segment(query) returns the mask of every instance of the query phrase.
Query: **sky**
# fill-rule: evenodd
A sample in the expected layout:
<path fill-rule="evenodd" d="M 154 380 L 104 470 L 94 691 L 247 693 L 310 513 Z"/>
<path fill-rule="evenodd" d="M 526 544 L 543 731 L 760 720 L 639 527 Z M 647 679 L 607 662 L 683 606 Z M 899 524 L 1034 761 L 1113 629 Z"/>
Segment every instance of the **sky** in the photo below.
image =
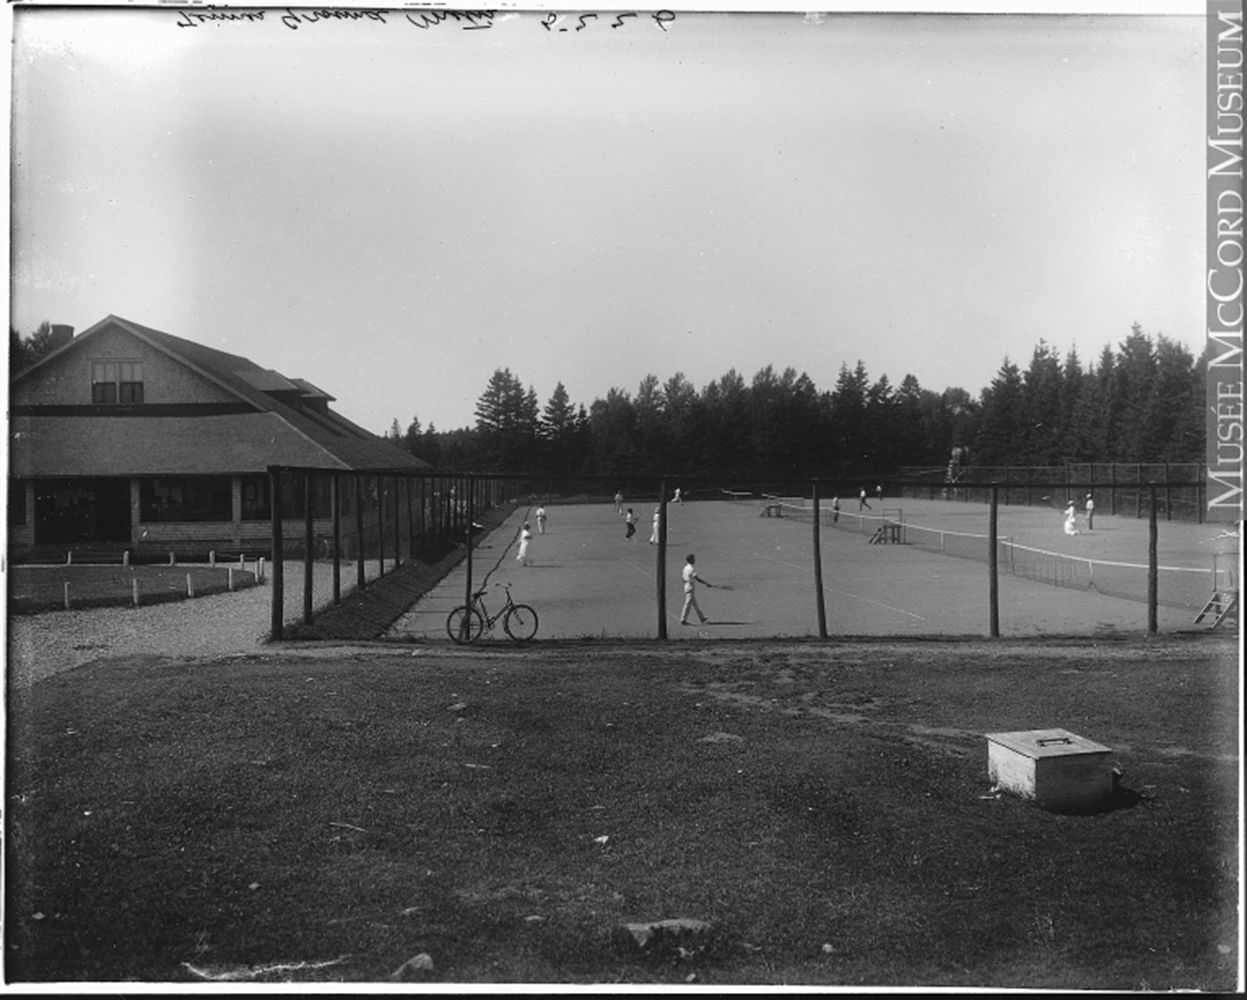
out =
<path fill-rule="evenodd" d="M 1128 336 L 1133 322 L 1201 352 L 1203 341 L 1205 43 L 1203 16 L 1007 16 L 679 12 L 661 24 L 645 11 L 631 18 L 500 11 L 483 30 L 450 20 L 419 28 L 398 11 L 377 19 L 282 22 L 288 8 L 263 8 L 263 20 L 193 22 L 176 9 L 23 8 L 14 12 L 11 326 L 28 335 L 44 320 L 87 329 L 110 313 L 247 358 L 326 389 L 343 415 L 377 433 L 414 419 L 443 431 L 475 424 L 475 405 L 495 370 L 506 368 L 545 405 L 560 381 L 575 405 L 682 373 L 698 390 L 734 368 L 748 383 L 765 366 L 806 373 L 819 389 L 832 390 L 843 364 L 897 385 L 911 373 L 925 389 L 965 388 L 976 397 L 1009 359 L 1024 369 L 1040 340 L 1089 364 Z"/>

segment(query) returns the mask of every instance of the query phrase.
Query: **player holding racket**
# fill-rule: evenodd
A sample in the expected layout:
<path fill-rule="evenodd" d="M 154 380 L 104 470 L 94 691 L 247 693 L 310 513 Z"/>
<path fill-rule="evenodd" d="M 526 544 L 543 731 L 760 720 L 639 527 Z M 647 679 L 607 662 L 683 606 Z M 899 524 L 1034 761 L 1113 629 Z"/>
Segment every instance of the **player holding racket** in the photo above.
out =
<path fill-rule="evenodd" d="M 689 553 L 686 557 L 686 564 L 683 568 L 682 573 L 685 598 L 680 620 L 681 624 L 689 624 L 688 617 L 690 610 L 695 611 L 698 615 L 701 623 L 706 623 L 708 619 L 701 610 L 696 600 L 695 585 L 699 582 L 710 588 L 716 586 L 701 578 L 697 573 L 695 567 L 695 555 Z"/>

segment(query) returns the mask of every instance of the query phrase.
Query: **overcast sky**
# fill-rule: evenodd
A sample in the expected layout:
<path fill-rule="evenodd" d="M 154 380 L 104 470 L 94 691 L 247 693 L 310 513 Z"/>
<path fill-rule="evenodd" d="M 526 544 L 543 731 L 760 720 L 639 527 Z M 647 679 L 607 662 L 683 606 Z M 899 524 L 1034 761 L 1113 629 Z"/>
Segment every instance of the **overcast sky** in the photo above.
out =
<path fill-rule="evenodd" d="M 766 364 L 807 373 L 820 389 L 833 389 L 841 365 L 862 361 L 872 381 L 914 374 L 924 388 L 982 390 L 1008 357 L 1024 369 L 1039 338 L 1088 362 L 1129 335 L 1132 322 L 1202 350 L 1204 46 L 1202 16 L 996 17 L 681 13 L 663 26 L 649 17 L 548 20 L 542 12 L 499 14 L 485 31 L 449 22 L 421 30 L 403 18 L 286 27 L 276 7 L 259 22 L 186 26 L 176 10 L 25 9 L 15 12 L 12 326 L 28 334 L 44 319 L 85 329 L 111 313 L 236 354 L 325 388 L 346 416 L 377 432 L 415 417 L 442 430 L 474 424 L 474 406 L 495 368 L 508 368 L 546 404 L 558 381 L 586 408 L 614 386 L 634 394 L 644 376 L 682 373 L 699 389 L 734 367 L 747 381 Z"/>

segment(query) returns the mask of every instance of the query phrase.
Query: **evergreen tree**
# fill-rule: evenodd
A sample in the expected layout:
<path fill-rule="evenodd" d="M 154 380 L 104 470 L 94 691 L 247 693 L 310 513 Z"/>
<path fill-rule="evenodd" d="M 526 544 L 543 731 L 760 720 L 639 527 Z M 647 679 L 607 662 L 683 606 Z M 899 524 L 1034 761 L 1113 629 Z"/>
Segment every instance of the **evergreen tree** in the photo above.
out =
<path fill-rule="evenodd" d="M 1115 448 L 1116 460 L 1128 462 L 1143 462 L 1148 460 L 1157 442 L 1159 410 L 1157 404 L 1156 359 L 1151 342 L 1137 322 L 1132 325 L 1132 332 L 1120 346 L 1109 386 L 1110 398 L 1121 414 Z"/>
<path fill-rule="evenodd" d="M 749 444 L 750 438 L 748 389 L 742 376 L 733 368 L 715 382 L 708 384 L 702 394 L 706 425 L 706 460 L 712 468 L 735 470 L 738 474 L 750 464 Z"/>
<path fill-rule="evenodd" d="M 476 409 L 476 428 L 481 457 L 487 468 L 497 471 L 522 469 L 531 462 L 535 448 L 538 418 L 538 406 L 536 394 L 531 388 L 526 392 L 518 379 L 507 368 L 496 370 L 478 401 Z"/>
<path fill-rule="evenodd" d="M 611 475 L 639 471 L 637 466 L 636 429 L 636 414 L 631 398 L 627 392 L 611 387 L 605 399 L 595 400 L 589 411 L 589 423 L 592 433 L 592 470 L 600 474 Z"/>
<path fill-rule="evenodd" d="M 659 380 L 654 374 L 647 374 L 640 383 L 633 404 L 636 422 L 637 461 L 647 468 L 660 469 L 665 464 L 670 437 L 662 411 L 662 398 Z"/>
<path fill-rule="evenodd" d="M 1062 423 L 1061 404 L 1062 374 L 1057 352 L 1042 339 L 1033 351 L 1031 363 L 1023 377 L 1021 399 L 1022 409 L 1015 462 L 1024 465 L 1053 465 L 1061 463 L 1065 427 Z"/>
<path fill-rule="evenodd" d="M 1022 377 L 1017 367 L 1006 358 L 995 379 L 982 393 L 982 422 L 979 428 L 974 447 L 975 464 L 987 466 L 1017 464 L 1023 438 L 1021 425 L 1022 417 Z"/>
<path fill-rule="evenodd" d="M 847 464 L 850 469 L 858 469 L 867 457 L 872 443 L 867 440 L 867 394 L 869 383 L 864 364 L 859 359 L 856 368 L 851 372 L 846 364 L 842 363 L 836 385 L 830 397 L 831 423 L 829 434 L 840 462 Z"/>
<path fill-rule="evenodd" d="M 1155 351 L 1156 370 L 1155 413 L 1154 418 L 1156 451 L 1150 458 L 1168 462 L 1202 462 L 1204 430 L 1202 404 L 1205 388 L 1204 380 L 1197 376 L 1194 358 L 1186 347 L 1158 333 Z"/>

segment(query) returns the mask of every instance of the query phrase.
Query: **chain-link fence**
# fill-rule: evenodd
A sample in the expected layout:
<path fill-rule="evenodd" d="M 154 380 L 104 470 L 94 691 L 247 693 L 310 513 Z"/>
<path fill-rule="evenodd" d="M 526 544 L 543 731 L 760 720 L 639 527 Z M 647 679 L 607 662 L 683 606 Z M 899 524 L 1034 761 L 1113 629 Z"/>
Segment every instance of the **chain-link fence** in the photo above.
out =
<path fill-rule="evenodd" d="M 1081 504 L 1089 492 L 1101 513 L 1142 518 L 1149 516 L 1152 485 L 1159 484 L 1158 513 L 1163 520 L 1204 521 L 1206 467 L 1198 463 L 1069 463 L 1059 466 L 1034 466 L 964 467 L 952 473 L 945 469 L 902 467 L 897 478 L 902 495 L 916 498 L 957 500 L 969 503 L 988 503 L 993 486 L 997 486 L 1000 504 L 1064 508 L 1072 498 Z"/>
<path fill-rule="evenodd" d="M 317 599 L 337 606 L 345 584 L 363 588 L 410 559 L 429 564 L 462 547 L 467 577 L 453 586 L 447 600 L 465 602 L 501 567 L 502 552 L 517 541 L 524 518 L 544 536 L 535 508 L 549 507 L 554 524 L 583 533 L 544 537 L 534 544 L 546 553 L 563 543 L 556 573 L 543 576 L 545 606 L 574 606 L 584 620 L 608 619 L 617 633 L 667 637 L 668 592 L 679 596 L 681 561 L 690 547 L 730 544 L 714 556 L 721 571 L 729 567 L 753 608 L 790 610 L 793 593 L 807 592 L 797 603 L 819 610 L 806 626 L 811 634 L 828 635 L 823 600 L 834 590 L 842 601 L 853 598 L 845 573 L 862 573 L 871 586 L 890 573 L 895 591 L 872 602 L 909 622 L 933 618 L 953 576 L 966 579 L 957 598 L 964 616 L 991 623 L 991 635 L 998 635 L 997 590 L 1001 577 L 1143 603 L 1154 632 L 1158 606 L 1191 615 L 1218 590 L 1235 586 L 1194 543 L 1180 551 L 1174 547 L 1195 525 L 1166 529 L 1165 561 L 1156 550 L 1157 527 L 1202 487 L 1183 478 L 1146 482 L 1151 467 L 1134 467 L 1134 481 L 1125 481 L 1120 467 L 1084 467 L 1085 480 L 1066 470 L 1011 469 L 997 481 L 918 484 L 911 477 L 853 483 L 802 479 L 753 483 L 701 476 L 522 476 L 287 469 L 271 470 L 270 489 L 283 516 L 272 521 L 272 552 L 282 552 L 284 573 L 275 568 L 273 636 L 282 636 L 281 591 L 303 585 L 305 624 Z M 907 545 L 914 556 L 856 554 L 829 539 L 848 530 L 868 543 Z M 514 513 L 500 541 L 473 578 L 473 538 L 485 522 L 499 527 Z M 930 557 L 986 564 L 987 573 L 930 569 Z M 1089 492 L 1097 499 L 1096 514 L 1118 522 L 1094 529 L 1081 499 Z M 1067 508 L 1075 497 L 1082 538 L 1079 530 L 1043 508 Z M 792 634 L 792 616 L 770 633 L 759 615 L 750 635 Z M 835 588 L 822 584 L 823 558 L 835 559 Z M 668 561 L 667 512 L 681 528 Z M 625 589 L 637 600 L 624 623 L 618 595 Z M 648 612 L 646 606 L 637 572 L 652 576 Z M 932 571 L 943 582 L 934 592 L 919 580 Z M 595 592 L 612 595 L 601 608 L 589 606 Z M 1078 616 L 1056 611 L 1058 623 Z M 1149 521 L 1126 532 L 1137 516 Z"/>

